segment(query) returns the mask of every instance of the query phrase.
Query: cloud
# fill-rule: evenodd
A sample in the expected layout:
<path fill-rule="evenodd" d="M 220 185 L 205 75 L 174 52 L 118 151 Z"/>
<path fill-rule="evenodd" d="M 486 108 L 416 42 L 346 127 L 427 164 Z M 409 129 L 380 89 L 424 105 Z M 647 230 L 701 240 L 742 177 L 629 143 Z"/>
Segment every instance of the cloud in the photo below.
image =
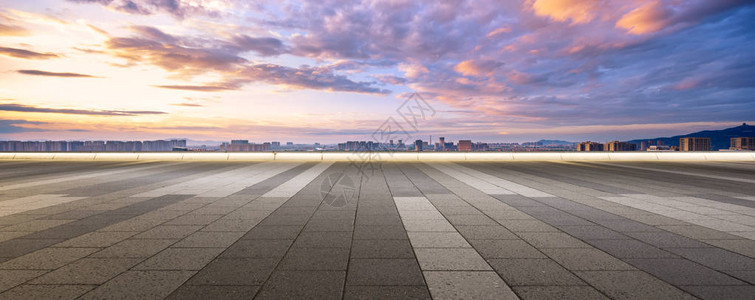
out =
<path fill-rule="evenodd" d="M 77 73 L 61 72 L 50 72 L 38 70 L 18 70 L 17 72 L 21 74 L 40 76 L 61 77 L 85 78 L 99 78 L 99 77 L 91 75 Z"/>
<path fill-rule="evenodd" d="M 0 104 L 0 111 L 26 112 L 39 113 L 73 114 L 78 115 L 87 115 L 110 116 L 126 116 L 149 115 L 156 115 L 167 114 L 166 112 L 154 111 L 135 111 L 113 110 L 94 110 L 72 109 L 48 108 L 17 104 Z"/>
<path fill-rule="evenodd" d="M 169 105 L 171 105 L 175 106 L 190 107 L 203 107 L 203 105 L 194 103 L 173 103 Z"/>
<path fill-rule="evenodd" d="M 0 36 L 24 36 L 29 35 L 29 31 L 23 27 L 11 25 L 0 24 Z"/>
<path fill-rule="evenodd" d="M 295 88 L 334 91 L 351 92 L 373 94 L 388 94 L 392 91 L 373 87 L 374 82 L 356 82 L 349 79 L 346 76 L 334 74 L 329 68 L 315 67 L 306 67 L 294 68 L 271 64 L 258 64 L 247 67 L 241 74 L 248 80 L 265 82 L 276 85 L 282 85 Z"/>
<path fill-rule="evenodd" d="M 230 90 L 235 90 L 239 87 L 228 86 L 212 85 L 155 85 L 155 87 L 167 89 L 184 90 L 190 91 L 209 92 L 214 92 Z"/>
<path fill-rule="evenodd" d="M 537 16 L 545 16 L 557 21 L 564 22 L 570 20 L 573 24 L 588 23 L 596 17 L 596 11 L 598 11 L 602 1 L 590 0 L 530 0 L 527 2 Z"/>
<path fill-rule="evenodd" d="M 273 56 L 282 54 L 288 52 L 282 41 L 278 39 L 270 37 L 251 37 L 247 35 L 240 35 L 233 38 L 233 43 L 243 51 L 254 51 L 262 56 Z"/>
<path fill-rule="evenodd" d="M 57 58 L 61 56 L 53 53 L 44 53 L 36 52 L 28 50 L 13 48 L 4 47 L 0 47 L 0 55 L 4 55 L 17 58 L 40 60 L 46 59 Z"/>
<path fill-rule="evenodd" d="M 504 65 L 502 63 L 497 61 L 491 60 L 467 60 L 462 62 L 461 62 L 454 67 L 455 71 L 462 74 L 466 76 L 490 76 L 494 74 L 497 69 Z"/>
<path fill-rule="evenodd" d="M 372 77 L 381 82 L 385 84 L 400 85 L 404 85 L 408 83 L 408 81 L 406 78 L 392 75 L 374 75 Z"/>
<path fill-rule="evenodd" d="M 626 29 L 629 33 L 636 34 L 644 34 L 658 31 L 664 28 L 669 24 L 673 11 L 666 7 L 662 6 L 661 1 L 651 1 L 640 7 L 633 10 L 621 17 L 616 23 L 616 27 Z"/>
<path fill-rule="evenodd" d="M 197 85 L 155 85 L 160 88 L 207 92 L 214 92 L 239 89 L 244 84 L 254 82 L 262 82 L 299 89 L 307 89 L 377 94 L 390 94 L 389 90 L 374 87 L 376 82 L 353 81 L 344 75 L 337 74 L 336 70 L 343 69 L 344 63 L 334 65 L 290 67 L 267 63 L 255 64 L 239 56 L 241 52 L 255 51 L 263 55 L 275 55 L 287 51 L 280 40 L 269 38 L 254 38 L 247 36 L 237 36 L 229 41 L 219 40 L 200 40 L 168 34 L 154 27 L 136 26 L 130 28 L 136 36 L 123 38 L 118 37 L 110 38 L 106 44 L 112 55 L 129 60 L 133 63 L 147 63 L 175 73 L 186 79 L 211 72 L 224 76 L 223 80 L 217 84 Z"/>
<path fill-rule="evenodd" d="M 22 120 L 18 120 L 0 119 L 0 134 L 16 133 L 27 132 L 33 132 L 48 131 L 41 129 L 24 127 L 19 125 L 29 124 L 34 125 L 43 124 L 47 124 L 43 122 L 38 122 Z"/>
<path fill-rule="evenodd" d="M 232 8 L 227 6 L 233 3 L 229 1 L 192 1 L 170 0 L 67 0 L 76 3 L 89 3 L 102 5 L 128 14 L 145 15 L 150 15 L 158 13 L 166 13 L 180 19 L 192 15 L 207 15 L 214 16 L 225 10 Z"/>

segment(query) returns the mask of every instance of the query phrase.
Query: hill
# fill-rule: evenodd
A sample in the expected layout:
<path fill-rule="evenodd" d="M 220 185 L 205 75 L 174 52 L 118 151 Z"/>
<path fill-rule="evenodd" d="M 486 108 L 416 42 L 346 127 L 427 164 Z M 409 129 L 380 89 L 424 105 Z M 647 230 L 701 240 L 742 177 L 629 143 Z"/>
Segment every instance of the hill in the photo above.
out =
<path fill-rule="evenodd" d="M 674 146 L 679 146 L 679 139 L 686 137 L 707 137 L 711 138 L 711 149 L 714 151 L 721 149 L 728 149 L 730 145 L 730 138 L 739 137 L 755 137 L 755 126 L 748 125 L 744 122 L 742 125 L 735 127 L 719 130 L 706 130 L 688 134 L 669 137 L 663 137 L 644 139 L 640 139 L 628 141 L 627 142 L 639 145 L 643 141 L 654 141 L 659 140 L 663 141 L 665 145 Z"/>

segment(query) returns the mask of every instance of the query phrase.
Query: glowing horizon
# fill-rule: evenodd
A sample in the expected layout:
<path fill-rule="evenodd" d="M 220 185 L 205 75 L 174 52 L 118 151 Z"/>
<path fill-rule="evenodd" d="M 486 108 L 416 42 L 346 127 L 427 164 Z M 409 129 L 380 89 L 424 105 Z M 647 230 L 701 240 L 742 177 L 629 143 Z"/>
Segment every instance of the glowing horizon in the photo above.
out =
<path fill-rule="evenodd" d="M 349 140 L 366 140 L 390 117 L 394 117 L 405 96 L 418 91 L 438 113 L 410 133 L 418 138 L 445 136 L 448 140 L 469 139 L 493 142 L 519 142 L 543 139 L 584 140 L 621 140 L 686 133 L 700 130 L 726 128 L 753 121 L 755 76 L 755 8 L 752 1 L 700 1 L 631 0 L 619 1 L 560 0 L 427 2 L 409 1 L 302 2 L 296 1 L 250 3 L 230 0 L 124 0 L 5 1 L 0 10 L 0 139 L 105 140 L 143 140 L 173 138 L 220 141 L 240 138 L 258 142 L 334 143 Z"/>

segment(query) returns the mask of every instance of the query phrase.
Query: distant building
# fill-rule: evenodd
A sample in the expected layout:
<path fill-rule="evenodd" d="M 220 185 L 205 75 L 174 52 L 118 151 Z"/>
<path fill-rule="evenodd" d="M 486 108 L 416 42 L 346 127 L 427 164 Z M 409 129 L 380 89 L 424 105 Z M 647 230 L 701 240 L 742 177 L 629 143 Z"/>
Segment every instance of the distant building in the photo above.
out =
<path fill-rule="evenodd" d="M 438 145 L 439 147 L 435 150 L 442 151 L 446 151 L 445 142 L 445 137 L 439 137 L 439 140 Z"/>
<path fill-rule="evenodd" d="M 473 145 L 473 150 L 476 151 L 488 151 L 489 149 L 489 145 L 486 143 L 480 142 L 478 142 Z"/>
<path fill-rule="evenodd" d="M 604 151 L 604 145 L 600 143 L 588 141 L 580 143 L 577 146 L 577 151 L 585 152 L 598 151 Z"/>
<path fill-rule="evenodd" d="M 415 151 L 419 151 L 417 152 L 423 151 L 423 141 L 421 140 L 416 140 L 414 144 L 414 147 Z"/>
<path fill-rule="evenodd" d="M 690 137 L 686 138 L 680 138 L 680 151 L 710 151 L 711 147 L 711 142 L 710 138 L 706 137 Z"/>
<path fill-rule="evenodd" d="M 458 151 L 472 151 L 473 143 L 470 141 L 472 140 L 459 140 L 457 145 Z"/>
<path fill-rule="evenodd" d="M 270 143 L 257 144 L 253 143 L 249 143 L 248 140 L 232 140 L 230 144 L 226 143 L 221 144 L 220 149 L 221 151 L 232 152 L 251 152 L 270 151 Z"/>
<path fill-rule="evenodd" d="M 607 151 L 615 152 L 620 151 L 636 151 L 637 146 L 634 144 L 623 142 L 615 141 L 611 141 L 606 144 L 604 148 Z"/>
<path fill-rule="evenodd" d="M 678 149 L 676 148 L 665 145 L 652 145 L 647 148 L 646 151 L 653 152 L 663 152 L 674 151 L 678 151 Z"/>
<path fill-rule="evenodd" d="M 737 138 L 731 138 L 730 141 L 730 149 L 733 150 L 755 150 L 755 137 L 739 137 Z"/>

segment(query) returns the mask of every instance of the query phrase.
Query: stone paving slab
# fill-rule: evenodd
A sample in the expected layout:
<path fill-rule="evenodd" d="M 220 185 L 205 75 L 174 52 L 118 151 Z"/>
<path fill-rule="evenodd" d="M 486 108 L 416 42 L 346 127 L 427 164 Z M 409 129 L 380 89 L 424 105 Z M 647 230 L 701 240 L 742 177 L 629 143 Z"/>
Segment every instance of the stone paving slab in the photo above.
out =
<path fill-rule="evenodd" d="M 742 181 L 755 178 L 755 162 L 681 162 L 499 162 L 383 162 L 369 169 L 345 162 L 320 161 L 260 162 L 45 162 L 29 161 L 0 162 L 0 191 L 0 299 L 487 299 L 751 299 L 755 292 L 755 187 Z"/>

